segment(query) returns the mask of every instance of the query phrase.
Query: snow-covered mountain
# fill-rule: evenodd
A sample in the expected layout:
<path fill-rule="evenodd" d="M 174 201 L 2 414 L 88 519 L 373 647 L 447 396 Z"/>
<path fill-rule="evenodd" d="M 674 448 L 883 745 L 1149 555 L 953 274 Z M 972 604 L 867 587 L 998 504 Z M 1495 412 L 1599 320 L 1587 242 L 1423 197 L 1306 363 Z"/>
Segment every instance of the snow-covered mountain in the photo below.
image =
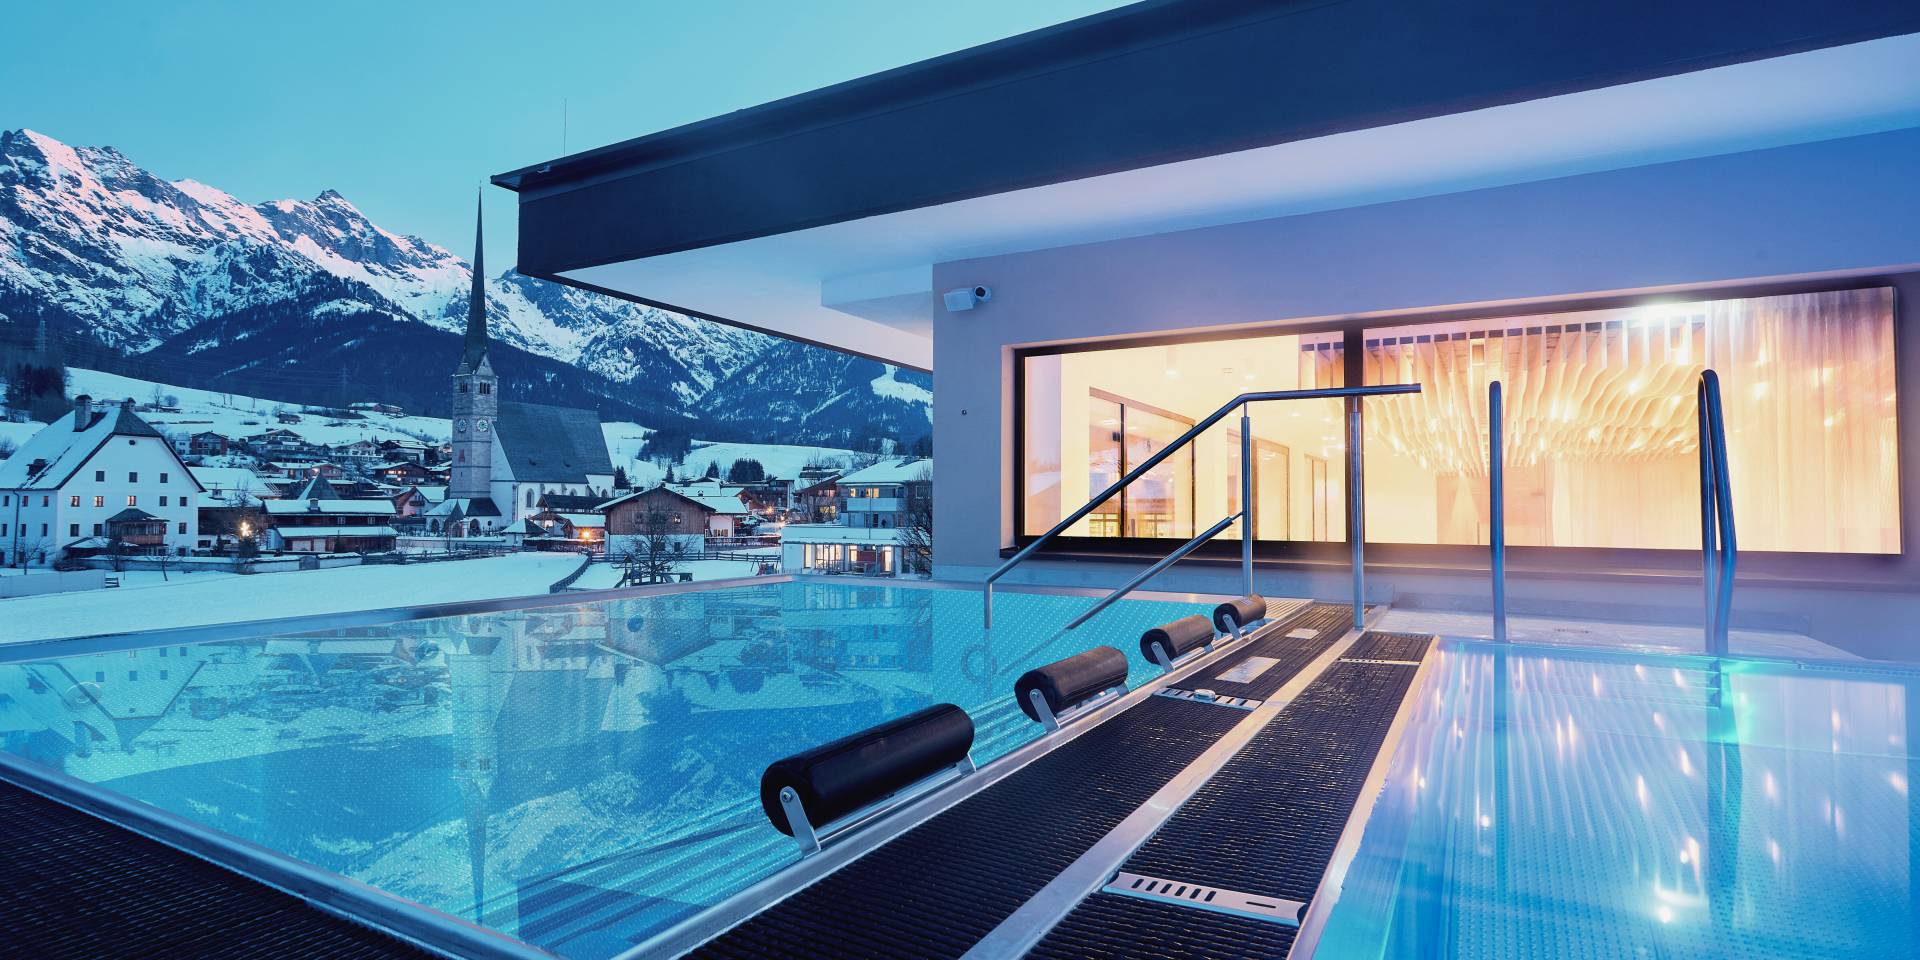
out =
<path fill-rule="evenodd" d="M 0 132 L 0 341 L 25 344 L 43 319 L 55 337 L 91 365 L 208 386 L 242 387 L 254 393 L 313 403 L 378 396 L 430 413 L 445 403 L 441 366 L 451 366 L 472 270 L 463 258 L 426 240 L 386 231 L 331 189 L 308 201 L 278 200 L 251 205 L 202 182 L 158 178 L 110 147 L 73 147 L 31 130 Z M 867 423 L 899 421 L 900 393 L 884 383 L 851 394 L 837 373 L 852 357 L 526 277 L 510 270 L 489 280 L 488 317 L 497 341 L 509 347 L 496 357 L 511 396 L 600 408 L 609 419 L 633 419 L 748 440 L 815 442 L 842 440 Z M 718 388 L 775 355 L 791 357 L 827 378 L 786 377 L 788 386 L 822 401 L 738 415 Z M 888 434 L 910 443 L 920 435 L 925 410 L 904 435 Z"/>

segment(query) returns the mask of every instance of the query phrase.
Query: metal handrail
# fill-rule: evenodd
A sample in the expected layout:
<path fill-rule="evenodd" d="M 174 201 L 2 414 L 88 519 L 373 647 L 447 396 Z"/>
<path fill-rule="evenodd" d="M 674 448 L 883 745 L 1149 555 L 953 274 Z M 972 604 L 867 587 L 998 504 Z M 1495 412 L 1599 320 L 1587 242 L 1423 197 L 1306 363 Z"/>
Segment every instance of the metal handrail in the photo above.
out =
<path fill-rule="evenodd" d="M 1490 527 L 1489 536 L 1493 613 L 1493 638 L 1495 642 L 1508 642 L 1506 606 L 1503 413 L 1503 387 L 1499 380 L 1490 383 L 1488 401 L 1489 425 L 1488 459 Z"/>
<path fill-rule="evenodd" d="M 1706 651 L 1711 655 L 1723 656 L 1728 653 L 1728 634 L 1738 550 L 1727 462 L 1724 419 L 1719 380 L 1716 372 L 1708 368 L 1699 375 L 1696 394 L 1700 436 L 1701 514 Z"/>
<path fill-rule="evenodd" d="M 1236 521 L 1249 515 L 1244 509 L 1219 521 L 1105 596 L 1072 620 L 1062 629 L 1067 630 L 1074 629 L 1135 589 L 1143 583 L 1210 540 Z M 1249 539 L 1244 524 L 1242 529 L 1243 539 Z"/>
<path fill-rule="evenodd" d="M 983 585 L 985 628 L 992 629 L 992 585 L 1014 567 L 1031 557 L 1038 549 L 1193 440 L 1236 408 L 1242 408 L 1242 518 L 1252 515 L 1250 472 L 1251 463 L 1250 420 L 1245 408 L 1249 403 L 1270 401 L 1339 398 L 1346 400 L 1348 425 L 1349 498 L 1352 516 L 1347 533 L 1353 545 L 1355 594 L 1355 624 L 1359 627 L 1362 615 L 1364 520 L 1360 489 L 1359 399 L 1368 396 L 1419 393 L 1421 384 L 1390 385 L 1248 392 L 1227 402 L 1016 553 L 987 576 Z M 1252 573 L 1251 531 L 1243 529 L 1242 560 L 1243 586 L 1251 593 Z M 1206 541 L 1203 537 L 1176 550 L 1175 561 Z M 1229 518 L 1204 536 L 1215 534 L 1235 518 Z M 1163 561 L 1152 570 L 1156 572 L 1169 561 Z"/>

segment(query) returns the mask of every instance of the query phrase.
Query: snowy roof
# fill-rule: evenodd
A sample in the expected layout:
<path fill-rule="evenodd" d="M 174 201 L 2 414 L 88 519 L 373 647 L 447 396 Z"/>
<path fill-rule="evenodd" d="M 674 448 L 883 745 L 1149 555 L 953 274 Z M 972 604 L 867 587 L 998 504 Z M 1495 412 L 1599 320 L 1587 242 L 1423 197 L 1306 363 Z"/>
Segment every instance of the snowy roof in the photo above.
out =
<path fill-rule="evenodd" d="M 517 402 L 502 402 L 500 406 L 495 435 L 506 455 L 514 480 L 521 482 L 564 482 L 587 483 L 589 475 L 610 476 L 613 472 L 598 414 L 588 410 Z"/>
<path fill-rule="evenodd" d="M 267 500 L 261 503 L 268 515 L 278 516 L 310 514 L 333 515 L 392 515 L 397 511 L 392 501 L 384 498 L 363 500 L 339 499 L 322 499 L 316 501 L 302 498 Z"/>
<path fill-rule="evenodd" d="M 0 462 L 0 488 L 51 490 L 60 488 L 111 438 L 115 436 L 164 438 L 158 431 L 132 412 L 129 403 L 103 410 L 93 409 L 88 414 L 90 421 L 84 429 L 74 430 L 75 413 L 70 412 L 38 431 L 9 458 Z M 34 464 L 43 461 L 42 469 L 31 471 Z M 171 444 L 165 447 L 172 454 Z"/>
<path fill-rule="evenodd" d="M 881 484 L 897 484 L 932 479 L 933 461 L 929 458 L 902 458 L 897 460 L 880 462 L 843 475 L 839 479 L 840 485 Z"/>
<path fill-rule="evenodd" d="M 570 512 L 554 514 L 576 528 L 585 527 L 600 528 L 606 526 L 606 518 L 603 514 L 595 513 L 575 513 Z"/>
<path fill-rule="evenodd" d="M 413 485 L 402 489 L 410 491 L 417 491 L 430 503 L 438 503 L 446 500 L 447 487 L 443 485 Z"/>
<path fill-rule="evenodd" d="M 283 539 L 289 540 L 324 537 L 397 537 L 397 532 L 391 526 L 331 526 L 293 527 L 277 528 Z"/>
<path fill-rule="evenodd" d="M 899 544 L 903 542 L 901 532 L 898 528 L 877 528 L 855 527 L 838 524 L 787 524 L 780 532 L 781 543 L 852 543 Z"/>
<path fill-rule="evenodd" d="M 691 492 L 686 488 L 664 485 L 644 491 L 640 491 L 609 500 L 599 505 L 602 513 L 621 503 L 659 491 L 687 500 L 708 511 L 721 514 L 746 514 L 751 512 L 737 496 Z"/>
<path fill-rule="evenodd" d="M 425 515 L 434 517 L 459 515 L 465 517 L 497 517 L 503 515 L 494 501 L 490 498 L 454 498 L 448 497 L 431 506 L 425 511 Z"/>
<path fill-rule="evenodd" d="M 746 514 L 750 512 L 748 508 L 738 497 L 722 494 L 708 495 L 696 494 L 692 495 L 681 493 L 681 495 L 719 514 L 728 515 Z"/>
<path fill-rule="evenodd" d="M 111 524 L 116 523 L 143 522 L 158 521 L 163 519 L 140 509 L 129 507 L 108 518 L 106 522 Z"/>
<path fill-rule="evenodd" d="M 223 490 L 247 487 L 258 487 L 261 482 L 259 477 L 251 470 L 239 467 L 191 466 L 188 471 L 209 490 L 219 489 Z"/>

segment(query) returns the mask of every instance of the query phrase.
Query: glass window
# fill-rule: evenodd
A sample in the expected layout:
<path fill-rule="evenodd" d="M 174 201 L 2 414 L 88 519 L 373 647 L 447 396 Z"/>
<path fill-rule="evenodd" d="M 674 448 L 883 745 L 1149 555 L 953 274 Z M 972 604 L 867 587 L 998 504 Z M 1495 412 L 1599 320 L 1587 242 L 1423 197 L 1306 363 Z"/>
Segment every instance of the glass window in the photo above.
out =
<path fill-rule="evenodd" d="M 1900 551 L 1892 289 L 1872 288 L 1371 329 L 1365 332 L 1365 380 L 1371 384 L 1421 382 L 1422 394 L 1369 401 L 1366 419 L 1368 536 L 1383 542 L 1463 544 L 1486 543 L 1486 385 L 1499 378 L 1506 392 L 1507 539 L 1511 545 L 1699 549 L 1697 375 L 1710 366 L 1721 378 L 1731 484 L 1743 550 L 1894 554 Z"/>
<path fill-rule="evenodd" d="M 1165 345 L 1108 348 L 1023 357 L 1021 486 L 1024 534 L 1038 535 L 1177 439 L 1196 423 L 1242 392 L 1336 386 L 1344 383 L 1344 355 L 1340 333 L 1273 335 Z M 1186 539 L 1240 509 L 1240 432 L 1238 415 L 1229 415 L 1066 531 L 1072 536 Z M 1313 490 L 1293 478 L 1306 476 L 1308 455 L 1342 458 L 1344 447 L 1337 400 L 1260 403 L 1251 409 L 1255 450 L 1253 524 L 1261 540 L 1305 539 L 1314 528 L 1304 519 L 1314 513 Z M 1317 491 L 1334 505 L 1319 511 L 1337 521 L 1319 526 L 1319 539 L 1342 539 L 1340 484 L 1336 482 Z M 1235 524 L 1220 535 L 1237 540 L 1242 528 Z"/>

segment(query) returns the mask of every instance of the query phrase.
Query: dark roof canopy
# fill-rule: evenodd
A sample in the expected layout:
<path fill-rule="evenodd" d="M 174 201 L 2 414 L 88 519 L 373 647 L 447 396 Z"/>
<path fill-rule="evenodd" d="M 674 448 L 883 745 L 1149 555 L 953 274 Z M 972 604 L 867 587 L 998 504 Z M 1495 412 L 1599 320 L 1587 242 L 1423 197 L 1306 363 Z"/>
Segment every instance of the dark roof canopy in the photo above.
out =
<path fill-rule="evenodd" d="M 500 174 L 493 182 L 521 192 L 519 270 L 536 277 L 999 193 L 1920 31 L 1920 5 L 1908 0 L 1813 4 L 1797 0 L 1619 0 L 1607 4 L 1530 3 L 1505 0 L 1411 3 L 1390 0 L 1151 0 L 696 123 Z"/>
<path fill-rule="evenodd" d="M 501 402 L 496 434 L 506 454 L 514 479 L 519 482 L 549 482 L 588 483 L 588 475 L 612 476 L 613 469 L 597 414 L 589 410 L 516 402 Z"/>

